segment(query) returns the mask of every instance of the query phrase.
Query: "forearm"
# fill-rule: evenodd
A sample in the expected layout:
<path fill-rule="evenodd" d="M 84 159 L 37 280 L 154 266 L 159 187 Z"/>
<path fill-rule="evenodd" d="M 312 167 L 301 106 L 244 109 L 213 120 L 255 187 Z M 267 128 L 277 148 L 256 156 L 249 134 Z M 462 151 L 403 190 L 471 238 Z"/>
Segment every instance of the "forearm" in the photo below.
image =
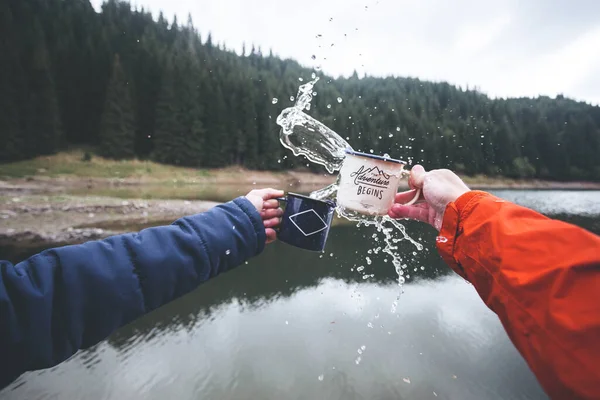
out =
<path fill-rule="evenodd" d="M 53 366 L 74 354 L 78 349 L 90 346 L 105 338 L 116 329 L 145 313 L 162 305 L 192 290 L 207 279 L 238 265 L 262 251 L 265 241 L 265 232 L 259 215 L 249 202 L 238 199 L 204 213 L 178 220 L 173 225 L 148 229 L 139 233 L 116 236 L 100 241 L 48 250 L 14 266 L 6 262 L 0 263 L 0 371 L 0 379 L 29 370 Z"/>
<path fill-rule="evenodd" d="M 449 205 L 444 216 L 444 223 L 438 239 L 438 247 L 443 257 L 454 270 L 472 283 L 485 303 L 498 315 L 511 339 L 550 395 L 584 398 L 600 395 L 600 373 L 596 366 L 600 356 L 600 347 L 597 341 L 600 332 L 600 238 L 580 228 L 547 218 L 531 210 L 518 206 L 481 192 L 471 192 Z"/>

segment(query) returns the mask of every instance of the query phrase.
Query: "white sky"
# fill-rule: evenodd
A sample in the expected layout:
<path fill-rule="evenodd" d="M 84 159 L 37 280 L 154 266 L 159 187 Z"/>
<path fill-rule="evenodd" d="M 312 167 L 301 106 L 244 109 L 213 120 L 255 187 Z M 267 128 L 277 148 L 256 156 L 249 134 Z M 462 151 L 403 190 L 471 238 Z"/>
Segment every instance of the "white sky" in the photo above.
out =
<path fill-rule="evenodd" d="M 211 31 L 214 41 L 223 43 L 239 52 L 243 44 L 261 46 L 265 54 L 270 49 L 281 57 L 292 58 L 309 67 L 321 66 L 325 72 L 334 76 L 351 74 L 353 70 L 375 76 L 391 75 L 417 77 L 424 80 L 443 81 L 462 86 L 475 87 L 493 97 L 510 97 L 548 95 L 553 97 L 558 94 L 600 105 L 600 0 L 307 0 L 133 0 L 132 4 L 145 7 L 156 15 L 162 10 L 170 21 L 176 14 L 180 23 L 186 23 L 188 12 L 204 38 Z M 102 0 L 91 0 L 98 10 Z"/>

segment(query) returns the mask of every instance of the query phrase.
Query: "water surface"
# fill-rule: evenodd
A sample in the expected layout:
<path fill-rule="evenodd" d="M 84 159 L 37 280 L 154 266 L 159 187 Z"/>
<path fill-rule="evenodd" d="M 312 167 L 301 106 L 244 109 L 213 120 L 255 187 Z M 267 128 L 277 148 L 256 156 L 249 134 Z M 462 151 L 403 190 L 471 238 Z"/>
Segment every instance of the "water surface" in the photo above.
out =
<path fill-rule="evenodd" d="M 547 398 L 524 362 L 512 345 L 495 315 L 485 307 L 473 287 L 451 272 L 440 259 L 433 245 L 435 230 L 422 224 L 408 222 L 407 231 L 427 248 L 419 253 L 409 242 L 401 242 L 400 253 L 409 266 L 408 278 L 395 315 L 389 310 L 398 293 L 394 268 L 386 255 L 367 254 L 368 250 L 379 245 L 372 242 L 373 229 L 342 225 L 333 227 L 325 254 L 307 253 L 280 243 L 269 246 L 263 254 L 250 262 L 201 286 L 198 290 L 128 325 L 94 348 L 83 351 L 54 369 L 25 374 L 0 394 L 0 399 L 199 399 L 543 399 Z M 599 234 L 600 192 L 498 191 L 498 195 L 581 225 Z M 18 256 L 0 248 L 0 258 L 13 258 Z M 373 278 L 363 279 L 363 273 L 374 274 Z M 355 269 L 360 264 L 366 268 L 361 273 Z"/>

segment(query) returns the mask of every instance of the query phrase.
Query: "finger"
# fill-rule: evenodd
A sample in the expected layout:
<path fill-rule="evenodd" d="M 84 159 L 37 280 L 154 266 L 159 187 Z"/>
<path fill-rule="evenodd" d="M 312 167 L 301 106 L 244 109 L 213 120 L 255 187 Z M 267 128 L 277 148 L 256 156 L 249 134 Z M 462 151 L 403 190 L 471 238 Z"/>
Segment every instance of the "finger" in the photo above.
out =
<path fill-rule="evenodd" d="M 395 203 L 402 204 L 408 203 L 410 201 L 415 197 L 417 189 L 412 189 L 414 190 L 404 191 L 406 192 L 397 193 L 395 196 Z M 421 193 L 420 198 L 423 197 Z"/>
<path fill-rule="evenodd" d="M 270 188 L 264 188 L 266 189 L 261 189 L 257 190 L 257 194 L 263 198 L 263 200 L 275 199 L 275 198 L 284 196 L 284 191 Z"/>
<path fill-rule="evenodd" d="M 411 173 L 409 179 L 409 186 L 413 189 L 418 188 L 422 188 L 423 186 L 426 173 L 425 169 L 420 165 L 417 164 L 411 168 Z"/>
<path fill-rule="evenodd" d="M 278 208 L 279 206 L 279 201 L 275 199 L 272 199 L 264 201 L 263 205 L 263 209 L 271 209 Z"/>
<path fill-rule="evenodd" d="M 280 218 L 270 218 L 272 219 L 267 219 L 263 221 L 265 228 L 272 228 L 277 226 L 280 224 L 281 220 Z"/>
<path fill-rule="evenodd" d="M 280 208 L 275 208 L 273 209 L 268 209 L 264 210 L 260 213 L 262 220 L 269 219 L 283 216 L 283 210 Z"/>
<path fill-rule="evenodd" d="M 424 222 L 429 222 L 429 209 L 424 207 L 407 206 L 396 204 L 392 206 L 389 212 L 389 216 L 396 219 L 403 218 L 413 219 Z"/>
<path fill-rule="evenodd" d="M 274 229 L 268 228 L 265 230 L 266 234 L 266 243 L 269 244 L 277 240 L 277 233 Z"/>

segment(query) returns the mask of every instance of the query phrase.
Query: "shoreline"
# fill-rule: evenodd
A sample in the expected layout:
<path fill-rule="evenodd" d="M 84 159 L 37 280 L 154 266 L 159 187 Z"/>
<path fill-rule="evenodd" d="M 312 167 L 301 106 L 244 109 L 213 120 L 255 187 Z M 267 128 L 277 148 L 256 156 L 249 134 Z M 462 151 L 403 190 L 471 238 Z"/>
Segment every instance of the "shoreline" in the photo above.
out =
<path fill-rule="evenodd" d="M 212 171 L 210 175 L 192 179 L 156 179 L 148 177 L 110 178 L 67 176 L 56 177 L 38 176 L 0 180 L 0 247 L 20 246 L 49 247 L 104 238 L 116 234 L 135 231 L 152 226 L 168 224 L 183 216 L 203 212 L 216 205 L 245 194 L 254 188 L 277 187 L 289 191 L 307 193 L 333 183 L 336 176 L 301 172 L 272 172 L 252 171 L 229 169 Z M 535 180 L 525 181 L 479 177 L 464 177 L 465 182 L 471 189 L 486 190 L 600 190 L 600 183 L 586 182 L 552 182 Z M 405 179 L 400 190 L 407 189 Z"/>
<path fill-rule="evenodd" d="M 151 176 L 143 176 L 119 178 L 85 177 L 72 175 L 56 176 L 36 175 L 17 178 L 13 178 L 0 176 L 0 196 L 10 191 L 15 192 L 24 192 L 53 193 L 75 189 L 92 189 L 96 187 L 107 187 L 111 188 L 124 187 L 134 188 L 158 185 L 191 186 L 232 185 L 264 187 L 269 186 L 283 188 L 313 187 L 318 188 L 326 186 L 335 181 L 337 175 L 322 174 L 300 171 L 272 172 L 229 168 L 227 169 L 210 170 L 209 175 L 191 178 L 156 179 Z M 559 190 L 600 190 L 600 182 L 578 181 L 552 181 L 533 179 L 520 180 L 500 177 L 474 176 L 467 176 L 461 175 L 461 179 L 472 189 L 482 190 L 489 189 L 508 189 L 531 190 L 536 189 Z M 404 178 L 400 185 L 400 189 L 408 187 Z"/>

